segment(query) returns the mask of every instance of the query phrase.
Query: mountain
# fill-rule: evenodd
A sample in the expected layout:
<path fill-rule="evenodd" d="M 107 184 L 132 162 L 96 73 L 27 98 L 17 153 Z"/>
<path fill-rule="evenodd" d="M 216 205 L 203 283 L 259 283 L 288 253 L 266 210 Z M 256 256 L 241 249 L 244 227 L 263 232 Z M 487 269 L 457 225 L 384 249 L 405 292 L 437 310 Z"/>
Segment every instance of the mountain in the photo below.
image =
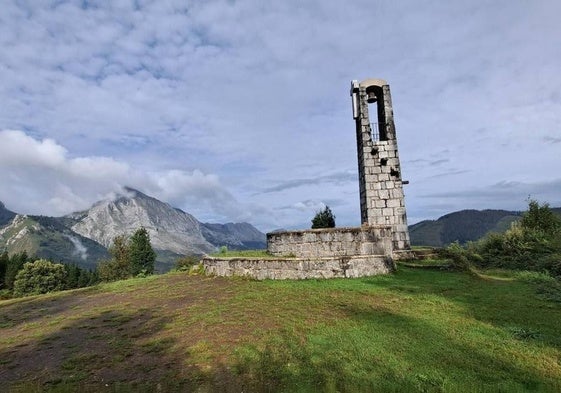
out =
<path fill-rule="evenodd" d="M 193 216 L 132 188 L 126 188 L 123 194 L 112 200 L 99 201 L 87 210 L 70 214 L 63 217 L 51 217 L 18 215 L 8 210 L 0 202 L 0 249 L 5 246 L 11 254 L 25 250 L 29 254 L 58 261 L 75 263 L 84 267 L 94 267 L 99 260 L 108 257 L 107 249 L 117 235 L 130 235 L 140 227 L 145 227 L 150 235 L 152 245 L 157 253 L 156 267 L 157 271 L 166 271 L 170 269 L 177 258 L 184 255 L 200 255 L 212 252 L 222 245 L 232 249 L 266 248 L 266 236 L 248 223 L 209 224 L 200 222 Z"/>
<path fill-rule="evenodd" d="M 59 262 L 74 263 L 86 268 L 94 268 L 99 260 L 109 257 L 105 247 L 94 241 L 78 234 L 66 227 L 56 218 L 40 216 L 17 215 L 14 213 L 12 220 L 0 228 L 0 249 L 6 248 L 10 254 L 26 251 L 30 255 Z"/>
<path fill-rule="evenodd" d="M 201 232 L 201 226 L 195 217 L 158 200 L 133 189 L 127 188 L 126 195 L 121 195 L 117 199 L 101 201 L 95 204 L 88 210 L 71 214 L 65 217 L 72 230 L 105 246 L 109 247 L 116 236 L 124 234 L 129 235 L 141 227 L 145 227 L 149 233 L 153 249 L 164 250 L 180 255 L 208 253 L 214 250 L 215 246 L 206 240 Z"/>
<path fill-rule="evenodd" d="M 1 201 L 0 203 L 0 227 L 6 225 L 12 221 L 12 220 L 16 215 L 17 214 L 5 208 L 5 206 Z"/>
<path fill-rule="evenodd" d="M 129 235 L 139 228 L 144 227 L 149 232 L 152 245 L 158 255 L 157 264 L 158 270 L 168 270 L 176 258 L 182 255 L 200 255 L 215 251 L 217 247 L 224 246 L 235 249 L 262 248 L 266 247 L 266 236 L 251 225 L 246 223 L 212 224 L 202 224 L 193 216 L 181 210 L 132 188 L 126 188 L 124 194 L 113 200 L 100 201 L 88 210 L 71 214 L 63 218 L 65 223 L 75 232 L 83 236 L 94 240 L 108 248 L 114 237 L 122 234 Z"/>
<path fill-rule="evenodd" d="M 512 222 L 519 220 L 522 216 L 522 212 L 501 210 L 463 210 L 445 215 L 435 220 L 426 220 L 409 226 L 410 237 L 412 245 L 419 245 L 441 247 L 456 241 L 462 243 L 478 240 L 490 232 L 496 232 L 501 233 L 510 228 Z M 552 208 L 552 211 L 561 216 L 561 208 Z"/>
<path fill-rule="evenodd" d="M 248 223 L 237 223 L 217 224 L 205 223 L 201 225 L 202 233 L 206 240 L 212 244 L 218 246 L 226 246 L 230 249 L 260 249 L 266 247 L 266 236 L 250 224 Z"/>

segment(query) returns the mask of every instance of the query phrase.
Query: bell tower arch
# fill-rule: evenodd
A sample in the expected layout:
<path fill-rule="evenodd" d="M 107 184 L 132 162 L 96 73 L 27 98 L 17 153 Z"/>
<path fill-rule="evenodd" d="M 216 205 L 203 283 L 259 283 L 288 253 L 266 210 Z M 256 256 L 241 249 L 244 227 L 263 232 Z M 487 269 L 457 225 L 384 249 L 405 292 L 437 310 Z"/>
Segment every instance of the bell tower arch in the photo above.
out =
<path fill-rule="evenodd" d="M 392 242 L 394 251 L 410 250 L 410 244 L 403 189 L 403 182 L 401 172 L 393 114 L 390 87 L 386 81 L 379 79 L 369 79 L 359 82 L 354 79 L 351 83 L 352 108 L 356 127 L 361 215 L 361 225 L 389 225 L 392 229 Z"/>

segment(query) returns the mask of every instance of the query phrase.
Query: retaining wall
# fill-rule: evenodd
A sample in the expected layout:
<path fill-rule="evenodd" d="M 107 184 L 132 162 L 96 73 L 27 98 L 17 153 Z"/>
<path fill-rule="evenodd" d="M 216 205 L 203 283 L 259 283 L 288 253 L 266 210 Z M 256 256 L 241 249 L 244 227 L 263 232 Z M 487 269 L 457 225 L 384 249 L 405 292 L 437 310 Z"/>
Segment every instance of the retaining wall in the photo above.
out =
<path fill-rule="evenodd" d="M 351 278 L 390 273 L 396 269 L 394 263 L 390 256 L 376 255 L 360 256 L 325 257 L 321 258 L 288 258 L 268 259 L 246 258 L 223 258 L 205 257 L 202 261 L 206 273 L 219 276 L 239 276 L 248 277 L 260 280 L 265 279 L 302 279 L 333 278 Z"/>

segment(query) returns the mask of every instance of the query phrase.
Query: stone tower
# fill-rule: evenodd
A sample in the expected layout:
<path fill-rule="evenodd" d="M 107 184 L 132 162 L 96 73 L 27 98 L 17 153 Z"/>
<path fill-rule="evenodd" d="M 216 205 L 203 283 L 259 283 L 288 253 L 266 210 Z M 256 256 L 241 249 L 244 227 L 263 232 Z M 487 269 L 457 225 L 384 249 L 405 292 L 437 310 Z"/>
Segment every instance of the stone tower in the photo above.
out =
<path fill-rule="evenodd" d="M 404 199 L 400 166 L 389 83 L 379 79 L 368 79 L 361 82 L 351 81 L 351 90 L 353 114 L 356 123 L 361 215 L 361 225 L 390 225 L 392 229 L 392 241 L 394 251 L 410 250 L 410 243 Z M 369 116 L 370 111 L 373 115 Z"/>

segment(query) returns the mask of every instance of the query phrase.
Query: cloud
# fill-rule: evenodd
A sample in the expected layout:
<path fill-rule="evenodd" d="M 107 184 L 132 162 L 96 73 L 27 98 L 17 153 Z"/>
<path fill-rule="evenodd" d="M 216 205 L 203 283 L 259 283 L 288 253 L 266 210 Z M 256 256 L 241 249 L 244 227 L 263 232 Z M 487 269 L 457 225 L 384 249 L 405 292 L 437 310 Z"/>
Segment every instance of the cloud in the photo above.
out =
<path fill-rule="evenodd" d="M 95 202 L 121 192 L 124 186 L 132 186 L 190 212 L 200 212 L 208 209 L 221 219 L 240 220 L 251 215 L 251 208 L 240 204 L 236 199 L 220 182 L 218 176 L 195 170 L 190 172 L 177 170 L 142 172 L 136 170 L 127 164 L 108 157 L 71 157 L 66 149 L 51 139 L 37 140 L 20 131 L 6 130 L 0 132 L 0 199 L 13 210 L 21 213 L 55 215 L 61 215 L 88 208 Z"/>
<path fill-rule="evenodd" d="M 274 186 L 265 188 L 261 193 L 271 193 L 278 192 L 286 190 L 303 186 L 316 185 L 327 183 L 332 184 L 340 184 L 348 182 L 358 182 L 358 177 L 357 173 L 351 172 L 340 172 L 338 173 L 334 173 L 329 175 L 319 176 L 315 178 L 299 179 L 295 179 L 283 182 Z"/>
<path fill-rule="evenodd" d="M 88 256 L 87 249 L 82 243 L 79 238 L 69 235 L 63 235 L 70 240 L 75 248 L 74 254 L 80 256 L 81 260 L 86 260 Z"/>
<path fill-rule="evenodd" d="M 555 144 L 560 143 L 561 141 L 561 137 L 545 136 L 544 135 L 543 139 L 546 143 Z"/>
<path fill-rule="evenodd" d="M 36 142 L 31 156 L 22 148 L 9 153 L 10 170 L 0 176 L 11 183 L 0 199 L 11 193 L 21 198 L 11 200 L 22 209 L 45 213 L 78 208 L 124 184 L 139 188 L 209 220 L 252 218 L 266 226 L 291 226 L 308 221 L 304 216 L 275 209 L 307 200 L 344 199 L 337 216 L 349 223 L 359 221 L 356 171 L 345 171 L 356 167 L 356 141 L 348 94 L 349 80 L 379 77 L 390 81 L 403 176 L 411 182 L 406 195 L 411 217 L 422 217 L 423 195 L 448 189 L 484 188 L 502 178 L 532 184 L 555 178 L 561 152 L 559 140 L 561 76 L 558 71 L 561 2 L 553 0 L 534 2 L 454 2 L 314 1 L 263 2 L 258 0 L 185 2 L 181 0 L 86 2 L 74 1 L 32 2 L 5 0 L 0 11 L 0 129 L 22 130 Z"/>
<path fill-rule="evenodd" d="M 503 181 L 484 187 L 465 188 L 451 191 L 433 193 L 429 193 L 421 196 L 421 198 L 444 201 L 450 208 L 455 207 L 459 210 L 460 203 L 465 207 L 462 208 L 483 206 L 515 210 L 519 210 L 523 208 L 528 198 L 536 199 L 540 201 L 547 202 L 554 206 L 561 206 L 561 196 L 558 191 L 561 190 L 561 178 L 545 182 L 533 182 Z"/>

